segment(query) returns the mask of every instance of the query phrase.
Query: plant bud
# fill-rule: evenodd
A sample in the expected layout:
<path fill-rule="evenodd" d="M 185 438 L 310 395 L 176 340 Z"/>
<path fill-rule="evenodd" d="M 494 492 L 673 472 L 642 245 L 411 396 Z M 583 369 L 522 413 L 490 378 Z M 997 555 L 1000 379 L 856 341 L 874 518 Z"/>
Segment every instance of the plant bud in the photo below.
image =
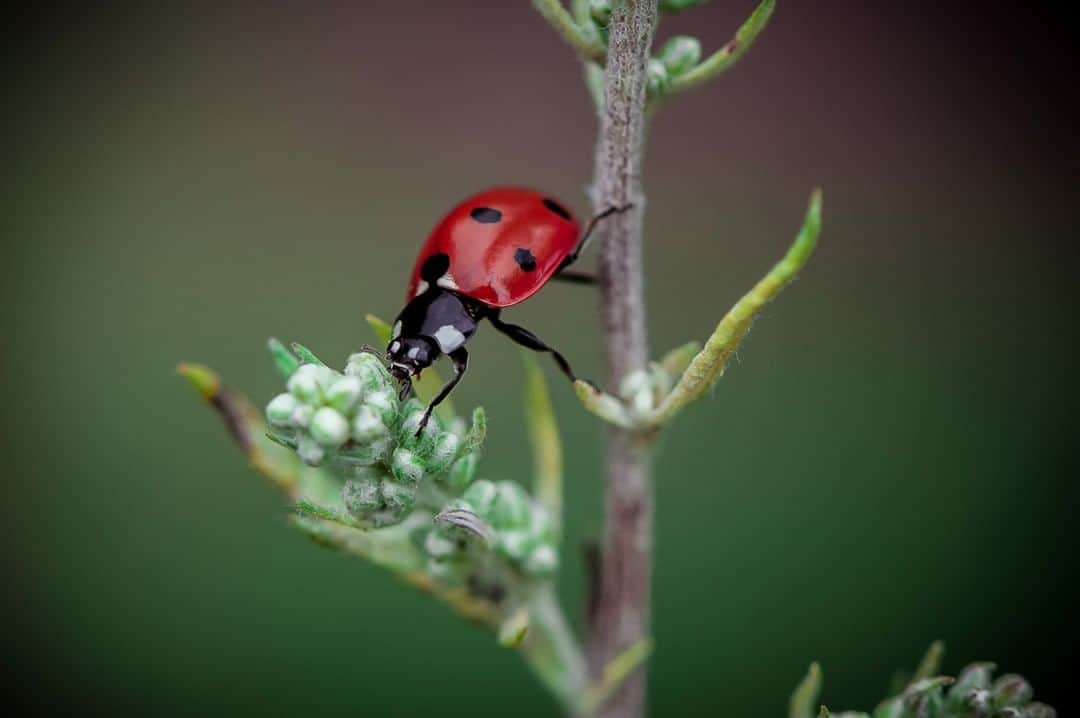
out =
<path fill-rule="evenodd" d="M 398 444 L 410 449 L 420 455 L 427 456 L 433 448 L 440 432 L 435 417 L 430 418 L 418 437 L 417 432 L 426 409 L 420 406 L 419 402 L 411 402 L 400 412 L 406 417 L 398 432 Z"/>
<path fill-rule="evenodd" d="M 296 399 L 292 394 L 284 393 L 275 397 L 266 407 L 266 414 L 268 422 L 273 426 L 282 427 L 286 427 L 290 426 L 293 413 L 298 404 Z"/>
<path fill-rule="evenodd" d="M 461 446 L 461 439 L 456 435 L 450 432 L 442 432 L 437 438 L 428 458 L 428 470 L 434 474 L 440 474 L 452 463 Z"/>
<path fill-rule="evenodd" d="M 329 388 L 326 393 L 325 400 L 328 405 L 347 415 L 352 413 L 362 396 L 363 388 L 359 378 L 352 376 L 344 376 L 337 379 Z"/>
<path fill-rule="evenodd" d="M 365 395 L 363 405 L 371 409 L 380 420 L 387 426 L 393 424 L 397 417 L 398 411 L 398 403 L 392 393 L 384 391 L 375 391 Z"/>
<path fill-rule="evenodd" d="M 457 544 L 451 539 L 442 534 L 440 531 L 433 529 L 427 533 L 424 542 L 424 550 L 431 556 L 437 558 L 445 558 L 455 554 L 458 550 Z"/>
<path fill-rule="evenodd" d="M 316 411 L 311 421 L 309 428 L 312 438 L 324 447 L 331 448 L 340 447 L 347 439 L 349 435 L 349 425 L 345 417 L 338 410 L 328 407 L 324 407 Z"/>
<path fill-rule="evenodd" d="M 651 96 L 661 96 L 667 93 L 670 83 L 670 77 L 667 69 L 664 63 L 657 59 L 653 58 L 649 60 L 647 68 L 648 80 L 648 91 Z"/>
<path fill-rule="evenodd" d="M 462 496 L 473 508 L 474 512 L 483 518 L 490 520 L 491 515 L 498 491 L 494 483 L 487 480 L 478 480 L 471 484 Z"/>
<path fill-rule="evenodd" d="M 478 455 L 475 453 L 470 453 L 463 456 L 454 462 L 446 479 L 447 484 L 452 488 L 458 490 L 463 489 L 471 484 L 475 478 L 478 462 Z"/>
<path fill-rule="evenodd" d="M 415 502 L 415 495 L 412 489 L 402 484 L 387 480 L 384 480 L 380 485 L 380 492 L 385 508 L 395 516 L 400 517 L 412 508 Z"/>
<path fill-rule="evenodd" d="M 629 403 L 635 414 L 644 415 L 652 410 L 654 401 L 654 391 L 649 374 L 645 371 L 634 371 L 626 376 L 620 384 L 620 395 Z"/>
<path fill-rule="evenodd" d="M 306 464 L 310 466 L 316 466 L 320 465 L 325 457 L 325 449 L 316 442 L 312 437 L 305 435 L 300 435 L 296 451 L 300 459 Z"/>
<path fill-rule="evenodd" d="M 1042 703 L 1036 702 L 1025 705 L 1021 713 L 1024 718 L 1057 718 L 1057 713 L 1055 709 Z"/>
<path fill-rule="evenodd" d="M 969 705 L 969 701 L 973 690 L 978 689 L 984 690 L 990 687 L 992 673 L 996 667 L 993 663 L 975 663 L 967 666 L 961 671 L 956 680 L 949 690 L 947 704 L 951 710 L 955 712 Z"/>
<path fill-rule="evenodd" d="M 349 513 L 359 517 L 367 517 L 381 509 L 382 505 L 378 481 L 371 479 L 364 479 L 360 480 L 348 481 L 343 486 L 342 494 L 344 505 Z"/>
<path fill-rule="evenodd" d="M 335 458 L 344 465 L 355 467 L 369 467 L 377 462 L 385 460 L 389 454 L 392 444 L 387 436 L 364 444 L 350 446 L 338 452 Z"/>
<path fill-rule="evenodd" d="M 607 27 L 610 21 L 612 13 L 612 9 L 610 0 L 589 0 L 589 11 L 591 19 L 600 27 Z"/>
<path fill-rule="evenodd" d="M 524 567 L 527 572 L 538 575 L 544 575 L 553 573 L 558 568 L 558 557 L 554 548 L 549 544 L 544 543 L 539 545 L 529 554 Z"/>
<path fill-rule="evenodd" d="M 378 357 L 368 352 L 358 352 L 349 357 L 345 370 L 346 375 L 358 377 L 365 391 L 393 391 L 392 381 Z"/>
<path fill-rule="evenodd" d="M 309 425 L 315 412 L 315 407 L 309 404 L 298 403 L 295 408 L 290 419 L 290 424 L 295 427 L 306 429 Z"/>
<path fill-rule="evenodd" d="M 494 503 L 490 513 L 490 520 L 497 529 L 519 529 L 528 527 L 530 508 L 530 500 L 523 488 L 515 482 L 503 481 L 496 485 L 497 491 Z"/>
<path fill-rule="evenodd" d="M 286 384 L 288 390 L 291 394 L 302 402 L 309 404 L 316 404 L 320 402 L 322 392 L 318 378 L 318 367 L 311 364 L 303 364 L 296 370 L 288 380 Z"/>
<path fill-rule="evenodd" d="M 515 563 L 522 563 L 538 543 L 529 532 L 524 530 L 506 530 L 498 532 L 497 541 L 497 547 L 499 552 Z"/>
<path fill-rule="evenodd" d="M 673 77 L 681 75 L 696 66 L 701 61 L 702 51 L 700 41 L 693 37 L 687 36 L 676 36 L 669 39 L 660 50 L 658 57 L 664 65 L 669 75 Z"/>
<path fill-rule="evenodd" d="M 413 451 L 400 447 L 393 451 L 391 459 L 391 470 L 395 479 L 402 484 L 414 487 L 423 478 L 426 468 Z"/>
<path fill-rule="evenodd" d="M 367 444 L 386 436 L 388 432 L 387 428 L 371 408 L 367 404 L 359 407 L 352 422 L 351 431 L 352 438 L 358 443 Z"/>
<path fill-rule="evenodd" d="M 1001 676 L 994 682 L 991 691 L 994 706 L 999 708 L 1003 707 L 1018 706 L 1028 703 L 1033 697 L 1033 688 L 1022 676 L 1015 674 L 1006 674 Z"/>

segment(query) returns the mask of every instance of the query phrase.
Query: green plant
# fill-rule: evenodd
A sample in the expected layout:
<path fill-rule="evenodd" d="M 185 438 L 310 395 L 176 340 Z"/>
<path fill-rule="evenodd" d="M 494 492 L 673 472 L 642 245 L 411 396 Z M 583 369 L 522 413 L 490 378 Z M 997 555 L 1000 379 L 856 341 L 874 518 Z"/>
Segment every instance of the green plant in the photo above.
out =
<path fill-rule="evenodd" d="M 1033 688 L 1022 676 L 1005 673 L 993 681 L 994 663 L 974 663 L 962 669 L 956 678 L 938 675 L 944 652 L 944 643 L 937 641 L 931 645 L 916 670 L 910 674 L 898 673 L 891 682 L 890 697 L 884 700 L 870 713 L 854 711 L 831 713 L 828 708 L 818 703 L 822 677 L 818 663 L 811 664 L 807 674 L 792 694 L 789 705 L 789 718 L 928 718 L 1055 718 L 1056 711 L 1045 704 L 1033 701 Z"/>
<path fill-rule="evenodd" d="M 704 343 L 689 342 L 650 362 L 647 346 L 641 258 L 645 199 L 640 180 L 647 123 L 650 113 L 678 94 L 721 76 L 746 54 L 773 15 L 774 0 L 764 0 L 725 45 L 703 59 L 700 41 L 688 36 L 672 37 L 652 56 L 652 43 L 660 12 L 681 12 L 704 0 L 574 0 L 568 10 L 559 0 L 533 0 L 533 5 L 582 59 L 586 85 L 595 102 L 599 127 L 591 199 L 594 209 L 633 206 L 604 222 L 597 230 L 600 314 L 609 372 L 606 392 L 580 381 L 574 389 L 585 408 L 611 425 L 606 467 L 605 534 L 597 553 L 584 643 L 572 634 L 554 592 L 562 536 L 562 463 L 558 431 L 541 371 L 526 357 L 526 418 L 534 450 L 532 493 L 513 481 L 493 482 L 476 477 L 486 418 L 479 408 L 467 425 L 446 401 L 427 430 L 414 437 L 422 404 L 398 401 L 382 363 L 371 354 L 353 354 L 341 373 L 330 368 L 304 347 L 271 341 L 270 350 L 288 389 L 270 402 L 264 417 L 202 365 L 183 365 L 181 371 L 224 418 L 228 430 L 254 466 L 277 484 L 294 502 L 293 525 L 320 543 L 359 556 L 386 568 L 494 632 L 501 644 L 517 649 L 570 715 L 639 716 L 644 710 L 645 667 L 652 645 L 649 627 L 653 497 L 649 461 L 658 436 L 681 410 L 707 393 L 741 343 L 758 313 L 798 274 L 813 252 L 821 229 L 822 193 L 813 190 L 803 223 L 786 255 L 719 321 Z M 816 667 L 793 701 L 792 716 L 802 717 L 817 697 Z M 901 695 L 903 705 L 932 695 L 944 685 L 919 679 Z M 416 388 L 421 400 L 431 396 L 438 379 L 430 369 Z M 390 331 L 382 321 L 369 317 L 378 339 L 385 344 Z"/>

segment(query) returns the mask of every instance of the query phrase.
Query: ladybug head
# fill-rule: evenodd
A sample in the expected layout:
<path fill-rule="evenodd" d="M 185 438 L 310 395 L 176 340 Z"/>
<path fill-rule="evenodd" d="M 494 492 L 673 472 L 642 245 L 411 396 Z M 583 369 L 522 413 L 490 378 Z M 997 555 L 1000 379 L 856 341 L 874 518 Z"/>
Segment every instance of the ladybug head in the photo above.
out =
<path fill-rule="evenodd" d="M 431 365 L 440 355 L 440 351 L 434 343 L 424 337 L 399 337 L 392 340 L 387 349 L 387 358 L 391 363 L 390 372 L 402 385 L 403 392 L 407 394 L 412 375 L 419 375 L 421 371 Z"/>

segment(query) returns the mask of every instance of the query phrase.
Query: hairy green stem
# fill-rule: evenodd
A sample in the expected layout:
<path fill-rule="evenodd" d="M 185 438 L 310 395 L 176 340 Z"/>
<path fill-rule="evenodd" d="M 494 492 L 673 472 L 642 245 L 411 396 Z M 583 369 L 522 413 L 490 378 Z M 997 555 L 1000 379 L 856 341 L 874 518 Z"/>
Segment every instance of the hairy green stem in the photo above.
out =
<path fill-rule="evenodd" d="M 629 211 L 618 213 L 602 224 L 599 239 L 599 271 L 601 282 L 601 313 L 608 368 L 608 384 L 615 391 L 627 375 L 646 367 L 647 351 L 642 263 L 642 235 L 645 198 L 641 186 L 641 167 L 646 128 L 645 109 L 648 59 L 658 16 L 657 0 L 625 0 L 615 3 L 609 29 L 609 47 L 592 192 L 594 210 L 633 205 Z M 602 676 L 606 667 L 628 648 L 648 637 L 649 627 L 653 502 L 650 472 L 650 436 L 625 428 L 610 428 L 606 463 L 605 532 L 593 582 L 596 594 L 590 599 L 587 644 L 592 675 Z M 641 716 L 645 705 L 645 665 L 635 670 L 596 712 L 606 718 Z"/>
<path fill-rule="evenodd" d="M 528 602 L 529 626 L 527 635 L 520 648 L 526 662 L 548 689 L 559 701 L 568 715 L 583 716 L 587 714 L 585 702 L 588 686 L 588 673 L 583 652 L 565 618 L 552 587 L 546 586 L 537 591 Z"/>

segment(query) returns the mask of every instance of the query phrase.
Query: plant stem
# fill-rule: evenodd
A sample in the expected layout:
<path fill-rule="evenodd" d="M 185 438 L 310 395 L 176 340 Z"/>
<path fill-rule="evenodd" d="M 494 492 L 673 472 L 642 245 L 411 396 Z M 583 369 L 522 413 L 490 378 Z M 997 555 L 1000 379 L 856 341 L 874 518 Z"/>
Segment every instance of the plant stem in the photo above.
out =
<path fill-rule="evenodd" d="M 645 201 L 640 179 L 645 137 L 646 66 L 657 21 L 657 0 L 626 0 L 615 3 L 609 29 L 608 59 L 605 71 L 605 103 L 599 114 L 600 126 L 591 194 L 595 211 L 632 204 L 633 209 L 612 216 L 601 225 L 599 260 L 601 314 L 606 350 L 609 385 L 614 392 L 629 373 L 646 368 L 647 350 L 642 264 L 642 232 Z M 650 474 L 651 435 L 622 428 L 611 428 L 606 460 L 605 533 L 595 576 L 596 595 L 592 597 L 587 639 L 590 667 L 594 676 L 602 675 L 605 666 L 626 649 L 648 636 L 652 540 L 653 501 Z M 598 716 L 623 718 L 642 715 L 645 703 L 645 666 L 635 671 L 597 712 Z"/>

